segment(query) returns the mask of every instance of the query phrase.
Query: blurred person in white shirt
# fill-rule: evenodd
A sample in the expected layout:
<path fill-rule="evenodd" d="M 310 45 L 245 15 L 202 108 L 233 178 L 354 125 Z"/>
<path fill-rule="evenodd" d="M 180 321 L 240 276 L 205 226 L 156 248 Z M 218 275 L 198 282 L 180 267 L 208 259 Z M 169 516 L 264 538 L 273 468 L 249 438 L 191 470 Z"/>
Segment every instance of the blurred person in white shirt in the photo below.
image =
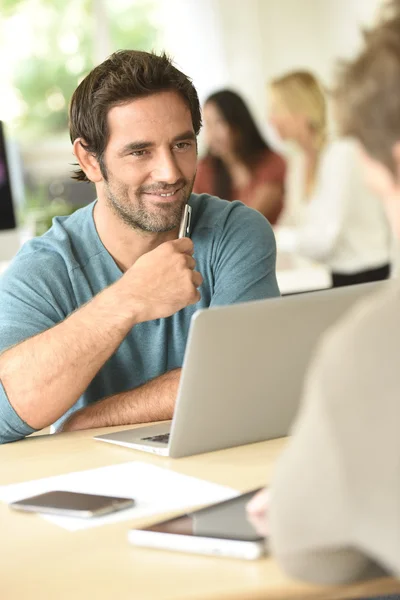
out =
<path fill-rule="evenodd" d="M 368 187 L 360 162 L 356 141 L 349 137 L 335 138 L 329 136 L 327 130 L 327 107 L 323 90 L 319 82 L 311 73 L 304 71 L 295 71 L 272 81 L 270 85 L 270 100 L 269 117 L 272 125 L 282 140 L 294 142 L 298 151 L 289 162 L 287 191 L 289 212 L 292 208 L 292 217 L 283 215 L 280 227 L 276 229 L 278 250 L 298 254 L 326 265 L 331 270 L 333 287 L 389 278 L 392 249 L 392 236 L 385 212 L 375 193 Z M 290 218 L 294 226 L 290 227 L 284 226 L 285 221 L 290 224 Z M 296 196 L 295 205 L 293 210 L 293 196 Z"/>

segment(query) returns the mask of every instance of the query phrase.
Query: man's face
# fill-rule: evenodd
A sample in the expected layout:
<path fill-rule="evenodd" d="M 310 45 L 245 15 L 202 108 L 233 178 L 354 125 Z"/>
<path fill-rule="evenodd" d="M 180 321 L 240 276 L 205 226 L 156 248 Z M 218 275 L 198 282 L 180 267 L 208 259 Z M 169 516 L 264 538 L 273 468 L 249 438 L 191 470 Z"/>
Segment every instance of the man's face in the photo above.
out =
<path fill-rule="evenodd" d="M 197 160 L 197 148 L 190 110 L 177 92 L 166 91 L 131 101 L 123 105 L 113 107 L 108 114 L 109 139 L 104 156 L 107 179 L 102 181 L 105 200 L 111 209 L 130 227 L 144 231 L 157 233 L 170 231 L 179 226 L 183 208 L 190 196 L 194 182 Z"/>

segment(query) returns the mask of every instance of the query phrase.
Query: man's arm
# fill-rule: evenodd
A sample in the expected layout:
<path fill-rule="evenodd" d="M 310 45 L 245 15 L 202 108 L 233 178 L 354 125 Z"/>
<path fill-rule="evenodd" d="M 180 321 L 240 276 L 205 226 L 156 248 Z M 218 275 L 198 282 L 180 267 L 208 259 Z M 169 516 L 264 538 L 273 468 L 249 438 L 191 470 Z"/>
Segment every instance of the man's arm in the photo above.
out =
<path fill-rule="evenodd" d="M 270 488 L 269 512 L 268 516 L 271 550 L 285 571 L 292 577 L 324 584 L 339 584 L 364 577 L 372 564 L 368 557 L 354 547 L 352 536 L 354 518 L 349 487 L 345 477 L 343 461 L 352 457 L 343 456 L 344 451 L 340 428 L 337 424 L 342 413 L 337 401 L 354 402 L 354 396 L 348 393 L 342 384 L 343 370 L 339 366 L 348 359 L 345 349 L 328 348 L 329 353 L 323 345 L 307 379 L 302 405 L 287 448 L 278 462 Z"/>
<path fill-rule="evenodd" d="M 61 427 L 61 431 L 70 431 L 100 427 L 105 427 L 119 425 L 127 425 L 172 419 L 180 378 L 181 369 L 175 369 L 156 378 L 135 389 L 106 398 L 72 414 Z"/>
<path fill-rule="evenodd" d="M 201 275 L 194 271 L 195 262 L 192 257 L 193 247 L 191 240 L 187 239 L 164 243 L 153 251 L 141 257 L 124 275 L 119 281 L 99 294 L 90 302 L 59 324 L 5 351 L 0 357 L 0 381 L 6 397 L 1 398 L 0 413 L 12 413 L 27 425 L 29 430 L 42 428 L 56 421 L 76 402 L 100 368 L 113 353 L 133 326 L 140 322 L 169 316 L 184 307 L 199 300 L 198 288 L 202 280 Z M 13 426 L 2 423 L 3 431 L 12 431 Z M 20 437 L 11 432 L 5 442 Z"/>
<path fill-rule="evenodd" d="M 114 308 L 127 302 L 119 285 L 110 287 L 62 322 L 55 326 L 5 351 L 0 357 L 0 378 L 10 403 L 18 415 L 34 429 L 42 429 L 58 419 L 76 402 L 101 367 L 112 354 L 138 320 L 133 307 L 130 311 L 127 305 L 125 312 Z"/>
<path fill-rule="evenodd" d="M 211 305 L 228 304 L 249 300 L 261 299 L 279 295 L 275 272 L 275 244 L 272 230 L 266 219 L 260 214 L 238 203 L 232 209 L 219 237 L 216 260 L 214 261 L 215 287 Z M 74 413 L 66 422 L 62 430 L 80 429 L 113 425 L 138 423 L 171 418 L 179 384 L 180 368 L 155 379 L 136 389 L 116 395 Z"/>

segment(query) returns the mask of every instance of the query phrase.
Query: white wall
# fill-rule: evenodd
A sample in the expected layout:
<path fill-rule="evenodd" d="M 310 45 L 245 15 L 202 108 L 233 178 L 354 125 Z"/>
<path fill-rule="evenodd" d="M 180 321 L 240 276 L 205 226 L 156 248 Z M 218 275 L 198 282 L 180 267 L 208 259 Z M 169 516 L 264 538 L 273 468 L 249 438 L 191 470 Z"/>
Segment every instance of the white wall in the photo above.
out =
<path fill-rule="evenodd" d="M 345 58 L 353 55 L 359 47 L 361 40 L 361 28 L 371 25 L 382 1 L 378 0 L 258 0 L 260 15 L 260 25 L 263 41 L 263 56 L 266 77 L 276 76 L 294 68 L 306 68 L 312 70 L 327 83 L 331 83 L 334 64 L 339 57 Z"/>
<path fill-rule="evenodd" d="M 163 39 L 158 50 L 165 49 L 173 56 L 179 68 L 192 77 L 202 103 L 211 92 L 224 87 L 231 87 L 241 93 L 248 102 L 261 128 L 268 134 L 266 122 L 266 81 L 293 68 L 309 68 L 321 77 L 324 83 L 330 85 L 334 63 L 338 57 L 345 57 L 354 53 L 360 41 L 360 26 L 370 24 L 382 0 L 159 0 L 159 25 Z M 25 162 L 36 176 L 46 178 L 49 174 L 60 175 L 70 173 L 69 163 L 73 162 L 70 143 L 67 139 L 56 144 L 52 143 L 48 150 L 45 145 L 38 151 L 36 144 L 32 151 L 32 155 L 24 154 Z M 100 6 L 100 1 L 96 0 L 95 6 Z"/>
<path fill-rule="evenodd" d="M 192 76 L 202 102 L 210 92 L 227 85 L 241 92 L 251 106 L 258 122 L 265 128 L 266 114 L 266 81 L 294 68 L 306 68 L 316 73 L 326 85 L 331 85 L 336 59 L 349 57 L 357 51 L 361 40 L 361 28 L 372 24 L 382 0 L 162 0 L 163 14 L 162 24 L 165 31 L 165 45 L 185 72 Z"/>
<path fill-rule="evenodd" d="M 229 80 L 228 56 L 223 37 L 221 33 L 225 27 L 222 19 L 223 15 L 216 7 L 217 0 L 160 0 L 159 25 L 161 32 L 161 46 L 158 50 L 165 49 L 174 59 L 177 66 L 184 72 L 192 78 L 202 101 L 215 89 L 227 84 Z"/>

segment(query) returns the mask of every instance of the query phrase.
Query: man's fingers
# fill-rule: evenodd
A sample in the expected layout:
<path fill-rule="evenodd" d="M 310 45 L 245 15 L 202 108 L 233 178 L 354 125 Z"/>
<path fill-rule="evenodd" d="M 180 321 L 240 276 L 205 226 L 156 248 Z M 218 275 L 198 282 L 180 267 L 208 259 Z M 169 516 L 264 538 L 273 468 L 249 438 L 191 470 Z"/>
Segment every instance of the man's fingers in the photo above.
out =
<path fill-rule="evenodd" d="M 189 269 L 194 270 L 196 265 L 196 261 L 195 260 L 192 256 L 188 255 L 186 255 L 186 262 Z"/>
<path fill-rule="evenodd" d="M 199 272 L 195 271 L 193 273 L 193 277 L 192 279 L 193 283 L 195 286 L 197 288 L 201 286 L 203 282 L 203 278 L 201 274 Z"/>
<path fill-rule="evenodd" d="M 186 237 L 182 238 L 175 240 L 174 239 L 171 243 L 175 249 L 181 252 L 189 255 L 193 255 L 194 251 L 194 245 L 191 239 Z"/>

